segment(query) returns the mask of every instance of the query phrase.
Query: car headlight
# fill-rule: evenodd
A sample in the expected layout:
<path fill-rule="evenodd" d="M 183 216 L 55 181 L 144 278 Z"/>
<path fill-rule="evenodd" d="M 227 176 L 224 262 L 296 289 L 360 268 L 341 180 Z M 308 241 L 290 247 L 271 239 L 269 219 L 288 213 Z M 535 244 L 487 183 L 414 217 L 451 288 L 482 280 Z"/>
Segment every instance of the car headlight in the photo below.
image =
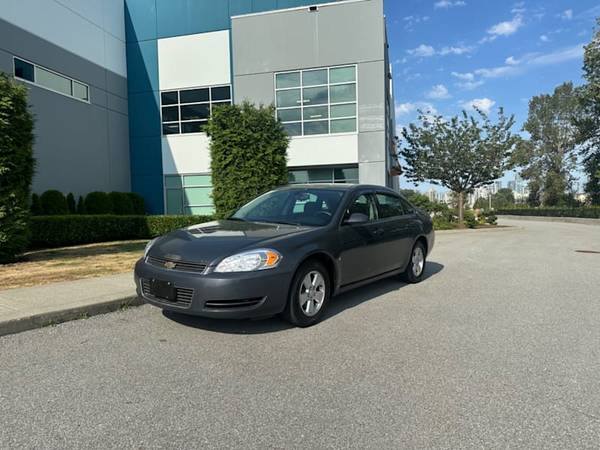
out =
<path fill-rule="evenodd" d="M 245 272 L 271 269 L 277 267 L 281 261 L 282 257 L 277 251 L 269 249 L 257 249 L 233 255 L 222 260 L 213 271 L 218 272 Z"/>
<path fill-rule="evenodd" d="M 146 258 L 148 254 L 149 251 L 154 244 L 158 238 L 153 238 L 155 239 L 150 240 L 146 245 L 144 252 L 144 258 Z"/>

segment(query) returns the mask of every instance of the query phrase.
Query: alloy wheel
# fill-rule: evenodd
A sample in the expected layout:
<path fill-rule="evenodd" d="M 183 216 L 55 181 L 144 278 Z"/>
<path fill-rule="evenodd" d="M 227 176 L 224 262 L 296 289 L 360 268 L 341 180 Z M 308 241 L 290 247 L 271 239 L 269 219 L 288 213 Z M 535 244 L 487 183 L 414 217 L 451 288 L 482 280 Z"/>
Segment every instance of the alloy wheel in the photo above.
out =
<path fill-rule="evenodd" d="M 325 299 L 326 291 L 326 284 L 325 279 L 321 273 L 315 270 L 312 270 L 305 276 L 300 284 L 298 296 L 299 299 L 300 307 L 305 315 L 309 317 L 315 316 L 321 308 Z"/>
<path fill-rule="evenodd" d="M 425 259 L 424 253 L 422 248 L 420 245 L 416 245 L 413 251 L 412 260 L 412 269 L 414 277 L 419 277 L 423 271 Z"/>

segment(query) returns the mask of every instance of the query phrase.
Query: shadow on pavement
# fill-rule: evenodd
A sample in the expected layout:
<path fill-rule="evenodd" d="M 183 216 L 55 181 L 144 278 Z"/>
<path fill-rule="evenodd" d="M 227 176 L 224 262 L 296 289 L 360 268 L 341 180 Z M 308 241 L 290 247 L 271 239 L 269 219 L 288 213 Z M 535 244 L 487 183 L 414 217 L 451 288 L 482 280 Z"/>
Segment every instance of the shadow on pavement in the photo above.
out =
<path fill-rule="evenodd" d="M 276 332 L 292 328 L 291 325 L 277 316 L 263 319 L 249 320 L 215 319 L 211 319 L 163 310 L 163 315 L 169 319 L 186 326 L 211 331 L 230 334 L 259 334 Z M 322 321 L 328 320 L 346 310 L 393 291 L 398 290 L 407 285 L 397 277 L 392 277 L 364 286 L 334 297 L 329 304 Z M 423 282 L 442 271 L 445 266 L 429 260 L 426 269 Z"/>

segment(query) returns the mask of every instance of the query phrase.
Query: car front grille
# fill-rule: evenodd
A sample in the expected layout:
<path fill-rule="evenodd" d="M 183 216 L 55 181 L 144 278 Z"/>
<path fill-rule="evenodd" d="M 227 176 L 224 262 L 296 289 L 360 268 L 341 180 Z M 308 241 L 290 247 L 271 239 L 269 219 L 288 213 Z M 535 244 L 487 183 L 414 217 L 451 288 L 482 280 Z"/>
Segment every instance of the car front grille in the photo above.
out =
<path fill-rule="evenodd" d="M 158 267 L 165 269 L 184 271 L 187 272 L 202 273 L 206 270 L 207 264 L 205 263 L 199 263 L 180 261 L 152 256 L 148 256 L 146 260 L 147 263 L 153 266 Z"/>
<path fill-rule="evenodd" d="M 142 279 L 141 282 L 142 291 L 144 296 L 156 301 L 169 305 L 173 305 L 178 306 L 184 308 L 188 308 L 191 306 L 194 290 L 189 288 L 176 287 L 176 301 L 171 301 L 157 296 L 152 292 L 150 280 Z"/>
<path fill-rule="evenodd" d="M 258 297 L 256 298 L 243 299 L 235 300 L 216 300 L 206 301 L 205 308 L 210 309 L 230 309 L 245 308 L 255 306 L 259 304 L 263 301 L 264 297 Z"/>

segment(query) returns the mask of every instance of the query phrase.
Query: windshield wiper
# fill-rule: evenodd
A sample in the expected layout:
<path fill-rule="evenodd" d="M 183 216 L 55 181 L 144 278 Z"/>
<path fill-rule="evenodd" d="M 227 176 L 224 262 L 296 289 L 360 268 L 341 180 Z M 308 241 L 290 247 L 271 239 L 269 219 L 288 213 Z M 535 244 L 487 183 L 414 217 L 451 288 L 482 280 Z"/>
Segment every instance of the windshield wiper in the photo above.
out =
<path fill-rule="evenodd" d="M 281 224 L 286 225 L 298 226 L 302 226 L 302 224 L 301 223 L 286 221 L 279 220 L 275 221 L 267 221 L 267 223 Z"/>
<path fill-rule="evenodd" d="M 236 221 L 247 222 L 247 220 L 242 218 L 236 217 L 230 217 L 225 220 L 233 221 Z"/>

